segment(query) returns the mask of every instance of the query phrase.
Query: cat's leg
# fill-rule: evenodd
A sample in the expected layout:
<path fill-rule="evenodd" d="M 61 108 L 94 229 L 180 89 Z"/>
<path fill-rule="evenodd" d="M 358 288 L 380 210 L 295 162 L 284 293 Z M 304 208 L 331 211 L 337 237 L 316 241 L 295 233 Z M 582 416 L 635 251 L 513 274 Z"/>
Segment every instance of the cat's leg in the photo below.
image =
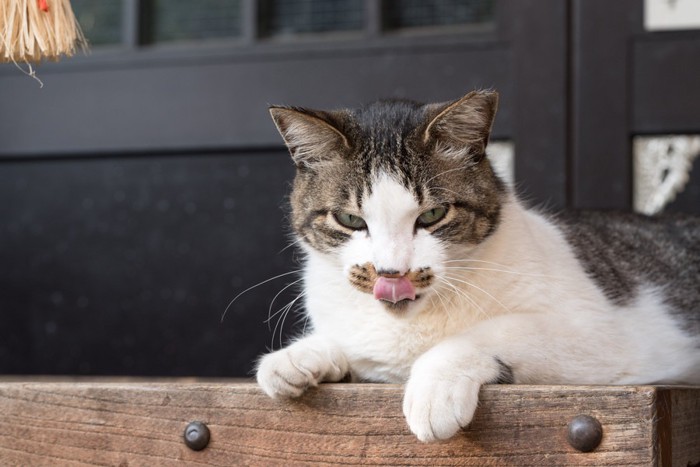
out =
<path fill-rule="evenodd" d="M 498 380 L 502 370 L 497 357 L 481 351 L 470 344 L 467 339 L 458 340 L 453 338 L 438 345 L 421 356 L 414 364 L 406 386 L 403 404 L 403 411 L 411 431 L 422 441 L 426 442 L 450 438 L 471 421 L 478 403 L 478 394 L 481 386 Z"/>
<path fill-rule="evenodd" d="M 576 327 L 548 314 L 520 314 L 501 316 L 481 323 L 465 333 L 448 338 L 426 352 L 413 364 L 404 395 L 403 410 L 411 431 L 423 442 L 449 438 L 471 422 L 478 403 L 478 396 L 481 385 L 497 382 L 560 383 L 578 379 L 571 369 L 577 367 L 579 372 L 589 370 L 589 366 L 602 365 L 604 361 L 614 359 L 615 355 L 606 350 L 604 343 L 582 337 Z"/>
<path fill-rule="evenodd" d="M 350 370 L 346 357 L 338 347 L 328 340 L 319 336 L 311 335 L 298 340 L 285 348 L 268 354 L 262 357 L 257 368 L 257 381 L 266 394 L 274 398 L 295 397 L 301 396 L 308 388 L 316 385 L 321 382 L 333 382 L 342 380 Z"/>

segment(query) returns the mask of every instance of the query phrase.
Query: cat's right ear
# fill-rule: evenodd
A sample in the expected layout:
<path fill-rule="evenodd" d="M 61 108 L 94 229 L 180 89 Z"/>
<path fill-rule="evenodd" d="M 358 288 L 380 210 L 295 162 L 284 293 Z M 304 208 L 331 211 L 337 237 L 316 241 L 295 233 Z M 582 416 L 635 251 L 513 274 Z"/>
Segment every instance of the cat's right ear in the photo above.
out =
<path fill-rule="evenodd" d="M 332 117 L 329 113 L 298 108 L 272 106 L 269 110 L 275 124 L 291 154 L 295 164 L 299 168 L 306 168 L 313 169 L 335 158 L 340 152 L 349 148 L 348 138 L 332 123 Z"/>

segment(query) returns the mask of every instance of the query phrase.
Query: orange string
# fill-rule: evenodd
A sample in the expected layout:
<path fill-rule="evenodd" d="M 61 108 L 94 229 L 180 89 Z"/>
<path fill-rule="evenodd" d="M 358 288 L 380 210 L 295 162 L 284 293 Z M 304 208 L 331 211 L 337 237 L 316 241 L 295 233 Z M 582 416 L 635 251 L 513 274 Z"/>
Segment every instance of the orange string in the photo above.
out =
<path fill-rule="evenodd" d="M 38 0 L 39 9 L 45 12 L 49 11 L 48 10 L 48 7 L 47 0 Z"/>

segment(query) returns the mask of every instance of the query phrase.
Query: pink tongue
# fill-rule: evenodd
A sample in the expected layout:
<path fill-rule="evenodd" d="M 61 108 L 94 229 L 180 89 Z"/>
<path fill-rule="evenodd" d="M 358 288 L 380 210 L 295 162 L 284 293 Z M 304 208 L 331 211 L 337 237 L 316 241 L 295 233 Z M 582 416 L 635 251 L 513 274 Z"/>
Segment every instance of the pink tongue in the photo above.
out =
<path fill-rule="evenodd" d="M 397 278 L 391 278 L 380 276 L 375 283 L 373 292 L 376 299 L 381 300 L 388 301 L 394 304 L 404 299 L 415 300 L 416 296 L 414 287 L 409 279 L 404 276 Z"/>

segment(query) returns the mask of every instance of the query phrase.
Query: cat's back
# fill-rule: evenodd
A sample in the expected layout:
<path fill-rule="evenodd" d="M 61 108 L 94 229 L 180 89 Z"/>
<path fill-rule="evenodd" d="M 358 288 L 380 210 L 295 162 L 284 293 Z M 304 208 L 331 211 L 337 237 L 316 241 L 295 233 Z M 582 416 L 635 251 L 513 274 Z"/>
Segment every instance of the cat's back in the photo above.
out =
<path fill-rule="evenodd" d="M 670 214 L 653 217 L 630 213 L 597 211 L 571 211 L 558 214 L 553 220 L 560 228 L 586 271 L 613 302 L 620 305 L 628 304 L 635 299 L 643 287 L 654 287 L 663 293 L 666 301 L 683 321 L 685 328 L 700 336 L 700 217 L 684 214 Z"/>

